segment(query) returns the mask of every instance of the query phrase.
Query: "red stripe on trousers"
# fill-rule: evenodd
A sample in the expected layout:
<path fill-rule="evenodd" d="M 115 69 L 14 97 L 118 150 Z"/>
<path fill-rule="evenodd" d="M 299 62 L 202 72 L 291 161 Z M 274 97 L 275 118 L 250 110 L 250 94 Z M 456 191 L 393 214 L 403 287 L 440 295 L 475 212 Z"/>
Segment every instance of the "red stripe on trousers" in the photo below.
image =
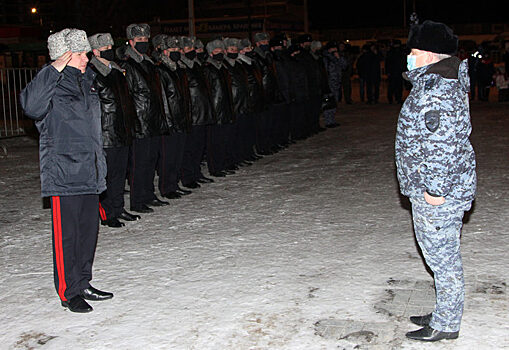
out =
<path fill-rule="evenodd" d="M 67 300 L 64 294 L 66 289 L 65 274 L 63 254 L 62 237 L 61 213 L 60 202 L 60 197 L 56 196 L 53 196 L 53 222 L 55 249 L 55 259 L 57 267 L 57 272 L 59 283 L 58 293 L 62 301 L 67 301 Z"/>
<path fill-rule="evenodd" d="M 99 205 L 99 211 L 101 218 L 103 221 L 107 220 L 107 217 L 104 209 L 101 204 L 100 202 Z"/>

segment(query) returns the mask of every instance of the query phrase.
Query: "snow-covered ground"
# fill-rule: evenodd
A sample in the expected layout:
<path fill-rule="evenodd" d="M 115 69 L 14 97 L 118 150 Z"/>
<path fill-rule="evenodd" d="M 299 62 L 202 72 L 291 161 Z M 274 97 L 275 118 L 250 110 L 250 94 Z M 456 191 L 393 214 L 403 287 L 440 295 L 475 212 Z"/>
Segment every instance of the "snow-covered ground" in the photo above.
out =
<path fill-rule="evenodd" d="M 506 104 L 474 104 L 472 108 L 473 140 L 478 162 L 479 191 L 475 206 L 463 229 L 462 248 L 466 282 L 466 304 L 459 340 L 428 344 L 405 340 L 404 332 L 416 329 L 402 314 L 381 308 L 388 299 L 400 295 L 395 285 L 428 285 L 432 278 L 426 271 L 414 241 L 408 202 L 398 194 L 393 152 L 398 106 L 357 104 L 341 107 L 341 127 L 329 130 L 302 142 L 202 188 L 120 229 L 101 227 L 95 261 L 93 286 L 116 293 L 113 300 L 93 303 L 94 311 L 89 314 L 74 314 L 62 308 L 53 286 L 50 211 L 41 206 L 36 142 L 28 138 L 0 140 L 8 149 L 8 157 L 0 157 L 0 348 L 11 349 L 306 349 L 509 349 L 508 249 L 509 245 L 509 118 Z M 326 324 L 348 324 L 353 331 L 342 335 Z M 407 309 L 404 298 L 399 305 Z"/>

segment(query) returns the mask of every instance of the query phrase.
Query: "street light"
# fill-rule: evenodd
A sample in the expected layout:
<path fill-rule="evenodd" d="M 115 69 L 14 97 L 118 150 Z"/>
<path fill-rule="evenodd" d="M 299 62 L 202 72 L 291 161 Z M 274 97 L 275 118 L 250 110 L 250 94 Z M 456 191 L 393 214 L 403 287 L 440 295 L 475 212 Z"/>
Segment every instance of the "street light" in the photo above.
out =
<path fill-rule="evenodd" d="M 33 7 L 32 9 L 31 7 L 31 12 L 32 14 L 36 14 L 37 12 L 37 8 Z"/>

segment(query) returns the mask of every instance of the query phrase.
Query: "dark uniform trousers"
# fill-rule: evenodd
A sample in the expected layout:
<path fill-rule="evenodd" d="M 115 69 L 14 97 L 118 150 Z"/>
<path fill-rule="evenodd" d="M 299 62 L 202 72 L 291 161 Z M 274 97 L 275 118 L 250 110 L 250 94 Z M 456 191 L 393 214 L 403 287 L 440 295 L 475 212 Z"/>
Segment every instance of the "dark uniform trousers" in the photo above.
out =
<path fill-rule="evenodd" d="M 319 131 L 320 127 L 321 102 L 322 98 L 318 95 L 319 96 L 312 96 L 310 99 L 309 107 L 310 109 L 308 113 L 309 115 L 309 120 L 308 133 L 315 133 Z"/>
<path fill-rule="evenodd" d="M 247 159 L 251 157 L 254 153 L 253 149 L 255 141 L 254 113 L 238 115 L 237 121 L 238 127 L 236 137 L 236 148 L 238 152 L 238 161 L 242 161 Z"/>
<path fill-rule="evenodd" d="M 266 152 L 270 150 L 270 143 L 272 130 L 271 129 L 271 105 L 265 110 L 258 114 L 255 120 L 256 136 L 255 134 L 256 140 L 255 139 L 256 146 L 256 150 L 258 153 L 262 153 Z"/>
<path fill-rule="evenodd" d="M 180 133 L 172 131 L 167 135 L 163 135 L 161 138 L 161 144 L 157 170 L 159 177 L 158 187 L 160 192 L 163 196 L 176 191 L 178 187 L 178 182 L 180 178 L 180 173 L 184 151 L 186 135 L 185 133 Z"/>
<path fill-rule="evenodd" d="M 225 150 L 226 150 L 225 155 L 225 159 L 226 169 L 230 168 L 234 166 L 239 162 L 239 158 L 238 151 L 236 148 L 236 141 L 238 130 L 238 125 L 237 121 L 233 123 L 224 124 L 224 128 Z"/>
<path fill-rule="evenodd" d="M 195 183 L 199 178 L 203 176 L 201 172 L 201 161 L 205 150 L 207 133 L 207 125 L 193 125 L 190 134 L 187 135 L 185 146 L 184 156 L 182 164 L 181 179 L 183 185 Z"/>
<path fill-rule="evenodd" d="M 291 111 L 290 130 L 291 140 L 297 140 L 305 138 L 305 133 L 304 129 L 306 124 L 305 125 L 306 111 L 306 101 L 296 101 L 291 104 Z"/>
<path fill-rule="evenodd" d="M 272 140 L 273 138 L 273 145 L 279 144 L 284 145 L 288 144 L 289 140 L 290 128 L 290 119 L 291 115 L 290 104 L 283 103 L 279 104 L 274 104 L 272 107 L 273 118 L 274 122 Z"/>
<path fill-rule="evenodd" d="M 140 139 L 136 139 L 131 147 L 131 157 L 129 173 L 130 175 L 130 202 L 131 208 L 135 208 L 147 203 L 156 198 L 154 192 L 154 182 L 155 172 L 160 150 L 161 136 L 154 136 Z"/>
<path fill-rule="evenodd" d="M 207 129 L 208 136 L 207 139 L 207 162 L 209 173 L 212 174 L 218 173 L 226 169 L 226 153 L 225 130 L 225 124 L 216 124 L 214 125 L 209 125 Z"/>
<path fill-rule="evenodd" d="M 100 215 L 102 220 L 106 220 L 118 217 L 122 212 L 124 208 L 124 190 L 129 154 L 129 146 L 119 147 L 105 148 L 107 168 L 107 176 L 106 178 L 107 190 L 100 195 Z"/>
<path fill-rule="evenodd" d="M 57 196 L 51 197 L 52 213 L 53 248 L 54 280 L 56 290 L 61 300 L 66 301 L 79 294 L 81 290 L 88 288 L 92 277 L 92 268 L 98 233 L 99 217 L 98 207 L 99 203 L 99 196 L 95 194 L 85 195 Z"/>

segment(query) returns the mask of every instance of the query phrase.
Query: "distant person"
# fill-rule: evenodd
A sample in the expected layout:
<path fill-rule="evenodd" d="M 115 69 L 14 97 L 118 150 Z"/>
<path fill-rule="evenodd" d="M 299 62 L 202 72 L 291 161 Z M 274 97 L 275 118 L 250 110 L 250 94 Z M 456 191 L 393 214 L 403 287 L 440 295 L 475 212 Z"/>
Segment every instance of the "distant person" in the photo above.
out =
<path fill-rule="evenodd" d="M 380 90 L 381 74 L 381 65 L 382 57 L 380 53 L 376 44 L 370 45 L 367 57 L 366 85 L 367 91 L 367 104 L 377 104 L 379 99 Z"/>
<path fill-rule="evenodd" d="M 341 91 L 342 73 L 347 64 L 345 59 L 339 55 L 337 42 L 331 41 L 326 44 L 323 53 L 323 60 L 327 72 L 329 85 L 331 93 L 330 100 L 330 105 L 328 102 L 324 109 L 324 115 L 325 127 L 332 128 L 339 126 L 335 119 L 335 116 L 337 108 L 337 103 L 340 97 Z"/>
<path fill-rule="evenodd" d="M 365 101 L 366 89 L 366 84 L 368 72 L 368 65 L 369 53 L 368 55 L 369 47 L 366 45 L 364 45 L 361 50 L 361 53 L 357 60 L 356 65 L 357 72 L 359 79 L 359 91 L 361 103 Z"/>
<path fill-rule="evenodd" d="M 342 73 L 341 88 L 342 94 L 339 95 L 339 99 L 338 103 L 342 101 L 342 96 L 343 96 L 346 104 L 352 104 L 351 91 L 351 78 L 353 70 L 353 60 L 352 55 L 350 51 L 350 45 L 347 46 L 344 42 L 340 42 L 338 46 L 338 51 L 340 56 L 344 58 L 345 62 L 346 63 Z"/>
<path fill-rule="evenodd" d="M 401 104 L 402 102 L 403 81 L 402 74 L 404 70 L 405 65 L 404 54 L 401 48 L 401 42 L 398 40 L 393 40 L 390 48 L 386 55 L 385 66 L 385 70 L 387 75 L 388 81 L 387 97 L 389 104 L 392 104 L 394 100 L 397 104 Z"/>
<path fill-rule="evenodd" d="M 40 133 L 40 144 L 41 193 L 43 197 L 51 197 L 52 215 L 54 281 L 56 290 L 61 300 L 61 305 L 73 312 L 82 313 L 90 312 L 94 309 L 84 300 L 104 300 L 113 298 L 113 293 L 100 291 L 91 286 L 92 270 L 99 226 L 99 196 L 106 188 L 106 166 L 101 131 L 101 108 L 96 88 L 94 84 L 95 74 L 88 66 L 87 54 L 91 49 L 85 31 L 77 29 L 66 29 L 48 36 L 49 57 L 53 62 L 42 69 L 20 94 L 20 102 L 25 114 L 36 121 L 36 125 Z"/>
<path fill-rule="evenodd" d="M 467 60 L 461 61 L 455 56 L 459 40 L 445 24 L 427 21 L 422 24 L 412 26 L 407 43 L 412 52 L 408 57 L 408 71 L 404 77 L 414 85 L 402 107 L 398 121 L 395 146 L 397 171 L 401 193 L 410 198 L 415 235 L 426 263 L 433 272 L 436 292 L 436 303 L 433 312 L 427 315 L 410 317 L 411 322 L 424 328 L 406 333 L 407 338 L 423 341 L 437 341 L 443 339 L 456 339 L 459 333 L 464 303 L 464 280 L 460 249 L 460 240 L 463 214 L 469 210 L 476 193 L 476 165 L 474 151 L 469 138 L 472 129 L 470 119 L 468 98 L 469 82 Z"/>
<path fill-rule="evenodd" d="M 507 74 L 503 69 L 503 67 L 499 67 L 501 68 L 498 68 L 496 74 L 495 72 L 494 79 L 495 83 L 498 90 L 498 101 L 500 102 L 504 102 L 509 101 L 509 80 Z"/>

